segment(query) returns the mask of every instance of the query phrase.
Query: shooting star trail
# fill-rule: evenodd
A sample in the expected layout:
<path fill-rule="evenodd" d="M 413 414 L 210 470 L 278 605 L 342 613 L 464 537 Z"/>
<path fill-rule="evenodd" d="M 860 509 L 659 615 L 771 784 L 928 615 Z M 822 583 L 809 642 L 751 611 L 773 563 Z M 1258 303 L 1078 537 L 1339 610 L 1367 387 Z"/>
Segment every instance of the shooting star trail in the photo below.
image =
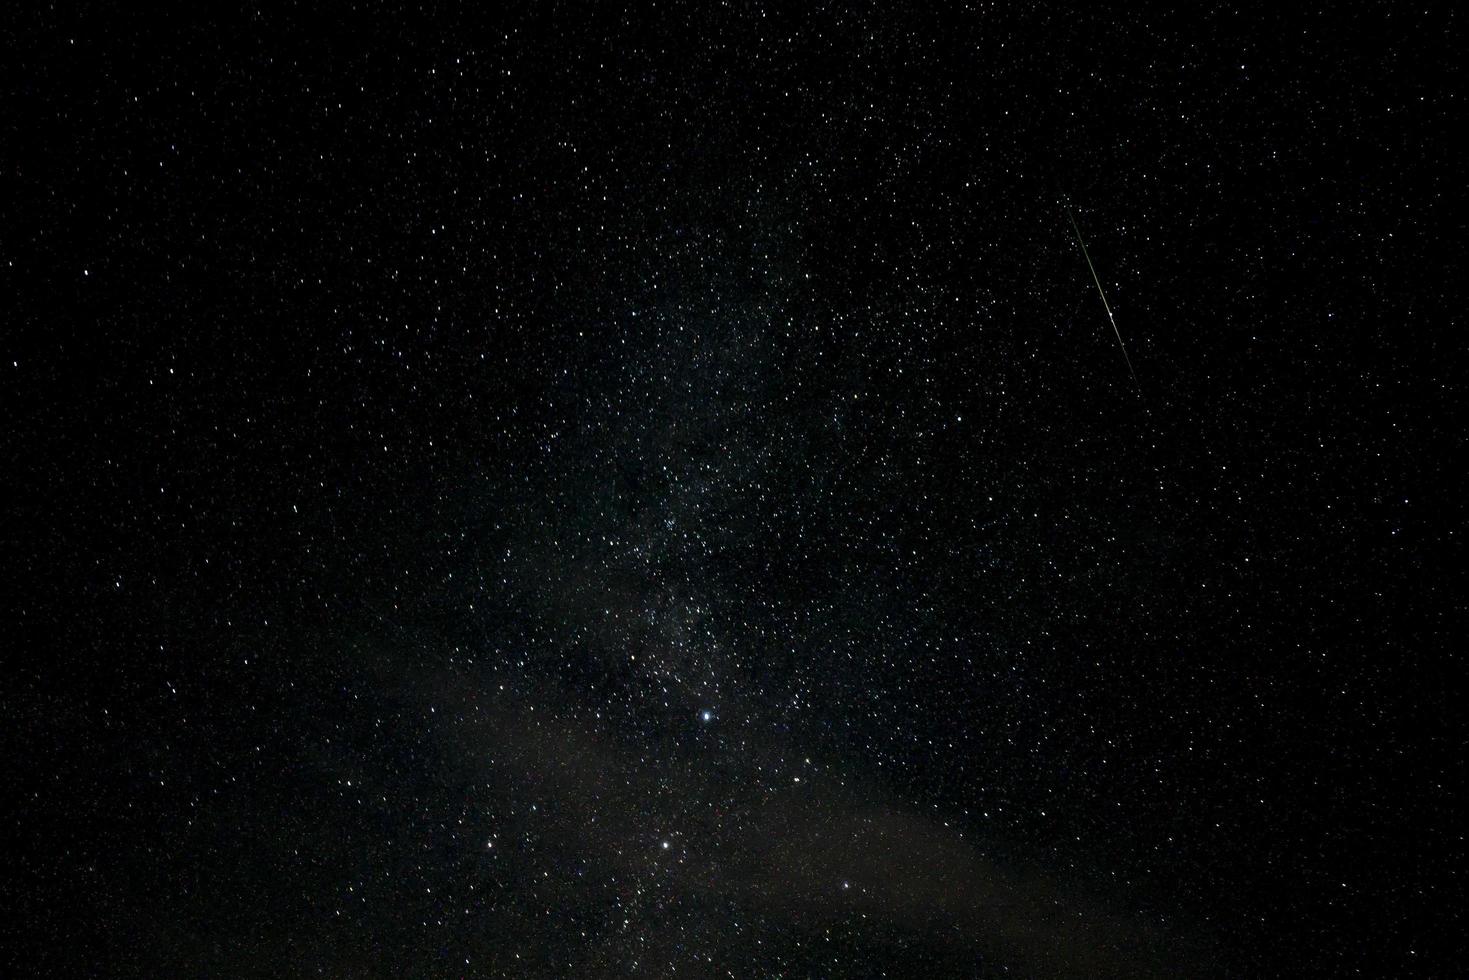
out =
<path fill-rule="evenodd" d="M 1141 387 L 1122 338 L 1109 305 L 1107 301 L 1096 271 L 1088 252 L 1073 212 L 1068 207 L 1067 212 L 1077 240 L 1092 276 L 1124 358 L 1136 386 L 1141 394 Z"/>

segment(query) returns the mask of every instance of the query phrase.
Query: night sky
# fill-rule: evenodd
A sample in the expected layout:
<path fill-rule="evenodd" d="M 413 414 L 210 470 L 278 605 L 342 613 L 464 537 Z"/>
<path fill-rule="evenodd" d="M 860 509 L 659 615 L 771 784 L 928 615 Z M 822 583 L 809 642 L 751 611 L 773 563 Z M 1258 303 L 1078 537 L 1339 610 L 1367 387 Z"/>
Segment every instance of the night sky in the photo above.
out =
<path fill-rule="evenodd" d="M 1439 5 L 1367 4 L 1326 11 L 938 5 L 708 3 L 625 8 L 579 5 L 283 8 L 144 21 L 101 3 L 4 16 L 0 127 L 0 551 L 6 583 L 0 603 L 0 941 L 11 975 L 58 977 L 947 977 L 1464 976 L 1462 552 L 1465 482 L 1462 158 L 1448 149 L 1464 122 L 1460 19 Z"/>

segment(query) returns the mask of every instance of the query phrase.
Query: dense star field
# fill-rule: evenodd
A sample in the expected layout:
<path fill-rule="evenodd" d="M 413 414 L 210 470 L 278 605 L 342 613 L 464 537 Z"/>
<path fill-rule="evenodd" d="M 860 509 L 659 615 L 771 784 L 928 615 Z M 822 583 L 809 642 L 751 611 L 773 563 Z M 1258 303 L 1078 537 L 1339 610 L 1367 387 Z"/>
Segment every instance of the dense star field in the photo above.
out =
<path fill-rule="evenodd" d="M 4 565 L 1 930 L 13 976 L 734 977 L 1454 976 L 1463 970 L 1461 582 L 1464 349 L 1455 131 L 1463 129 L 1458 16 L 1389 3 L 1315 14 L 1203 10 L 716 3 L 627 9 L 548 3 L 504 11 L 342 9 L 327 23 L 298 8 L 145 22 L 102 5 L 16 17 L 5 36 L 0 142 L 0 435 Z"/>

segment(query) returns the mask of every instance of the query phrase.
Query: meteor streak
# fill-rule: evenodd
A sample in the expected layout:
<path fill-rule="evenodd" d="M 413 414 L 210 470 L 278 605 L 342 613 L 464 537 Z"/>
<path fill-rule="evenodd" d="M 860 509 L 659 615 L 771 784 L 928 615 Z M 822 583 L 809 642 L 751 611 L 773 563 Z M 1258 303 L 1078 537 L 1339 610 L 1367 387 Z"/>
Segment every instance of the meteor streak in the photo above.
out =
<path fill-rule="evenodd" d="M 1092 276 L 1124 358 L 1135 384 L 1141 394 L 1140 384 L 1134 370 L 1104 292 L 1072 211 L 1068 207 L 1067 212 L 1077 240 Z"/>

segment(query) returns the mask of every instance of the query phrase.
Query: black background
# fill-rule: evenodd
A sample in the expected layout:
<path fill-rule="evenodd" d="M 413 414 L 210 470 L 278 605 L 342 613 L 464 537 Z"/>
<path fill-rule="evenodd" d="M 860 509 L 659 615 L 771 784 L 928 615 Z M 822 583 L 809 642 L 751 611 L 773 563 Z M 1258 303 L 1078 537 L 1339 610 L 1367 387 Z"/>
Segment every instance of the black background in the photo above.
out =
<path fill-rule="evenodd" d="M 1455 560 L 1462 534 L 1460 176 L 1447 148 L 1462 121 L 1455 17 L 1388 4 L 1301 15 L 1209 8 L 1171 15 L 1121 8 L 673 5 L 635 9 L 547 3 L 506 13 L 283 10 L 145 22 L 103 5 L 10 18 L 0 130 L 4 517 L 5 908 L 17 975 L 652 976 L 1454 975 L 1463 931 Z M 1138 377 L 1131 379 L 1066 211 L 1079 223 Z"/>

